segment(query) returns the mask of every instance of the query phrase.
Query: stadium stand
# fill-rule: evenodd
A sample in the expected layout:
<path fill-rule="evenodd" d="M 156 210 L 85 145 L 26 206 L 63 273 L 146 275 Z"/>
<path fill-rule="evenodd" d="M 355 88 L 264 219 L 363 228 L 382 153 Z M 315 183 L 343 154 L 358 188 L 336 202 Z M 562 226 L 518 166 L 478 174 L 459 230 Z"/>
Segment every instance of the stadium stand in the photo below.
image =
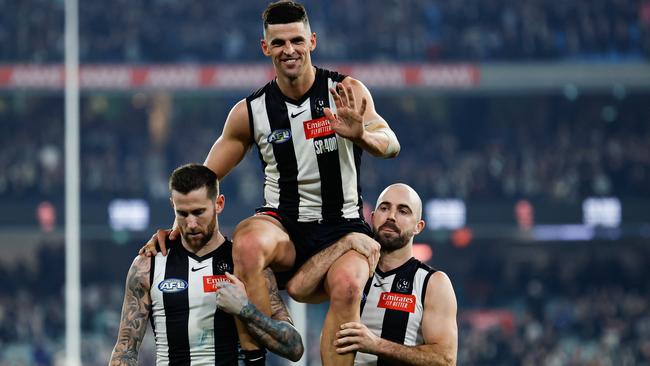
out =
<path fill-rule="evenodd" d="M 343 60 L 366 61 L 412 61 L 597 60 L 621 61 L 632 60 L 647 60 L 650 55 L 650 3 L 642 0 L 597 0 L 586 2 L 576 0 L 557 2 L 542 0 L 517 1 L 513 0 L 485 1 L 395 0 L 363 1 L 339 0 L 326 4 L 313 0 L 303 1 L 310 11 L 310 22 L 322 41 L 318 54 L 321 61 Z M 258 46 L 260 36 L 259 9 L 246 3 L 196 2 L 189 4 L 175 0 L 119 0 L 108 8 L 100 1 L 85 1 L 80 3 L 81 61 L 91 63 L 122 62 L 228 62 L 259 61 L 263 58 Z M 0 17 L 0 40 L 7 45 L 0 50 L 0 61 L 49 63 L 63 60 L 63 2 L 41 0 L 26 0 L 16 4 L 15 12 L 4 12 Z M 327 26 L 335 18 L 337 27 Z"/>

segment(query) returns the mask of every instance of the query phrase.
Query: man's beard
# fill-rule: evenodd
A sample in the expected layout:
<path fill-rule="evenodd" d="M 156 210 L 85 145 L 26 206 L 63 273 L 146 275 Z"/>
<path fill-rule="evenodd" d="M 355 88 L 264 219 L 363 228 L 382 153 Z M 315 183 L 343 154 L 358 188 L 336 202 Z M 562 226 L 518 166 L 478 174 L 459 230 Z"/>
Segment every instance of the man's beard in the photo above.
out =
<path fill-rule="evenodd" d="M 215 229 L 216 225 L 216 215 L 214 215 L 212 220 L 208 226 L 205 232 L 201 232 L 203 234 L 198 245 L 194 245 L 194 239 L 190 238 L 190 234 L 195 234 L 200 232 L 183 232 L 183 236 L 187 244 L 201 248 L 205 246 L 211 239 L 214 234 Z"/>
<path fill-rule="evenodd" d="M 393 222 L 387 221 L 378 228 L 375 231 L 374 237 L 381 246 L 381 250 L 385 252 L 392 252 L 402 248 L 408 244 L 413 235 L 411 231 L 406 231 L 402 232 Z M 395 231 L 395 232 L 386 233 L 381 231 L 384 228 L 389 228 Z"/>

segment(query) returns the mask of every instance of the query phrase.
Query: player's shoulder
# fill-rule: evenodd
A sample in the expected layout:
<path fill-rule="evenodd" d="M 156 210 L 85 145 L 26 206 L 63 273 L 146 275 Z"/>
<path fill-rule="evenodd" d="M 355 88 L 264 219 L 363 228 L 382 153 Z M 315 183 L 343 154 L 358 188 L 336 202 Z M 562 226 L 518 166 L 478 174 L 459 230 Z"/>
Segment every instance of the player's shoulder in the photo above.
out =
<path fill-rule="evenodd" d="M 137 255 L 133 260 L 131 267 L 136 270 L 139 271 L 149 271 L 151 267 L 151 262 L 154 260 L 155 256 L 153 257 L 149 257 L 142 255 Z M 163 253 L 159 252 L 155 255 L 157 256 L 162 255 L 162 254 Z"/>
<path fill-rule="evenodd" d="M 352 88 L 352 90 L 356 92 L 361 93 L 361 95 L 369 96 L 371 94 L 370 93 L 369 89 L 365 86 L 363 82 L 357 79 L 350 76 L 346 76 L 341 82 L 344 86 Z"/>
<path fill-rule="evenodd" d="M 354 87 L 365 87 L 363 83 L 359 80 L 351 76 L 347 76 L 340 82 L 344 85 Z"/>
<path fill-rule="evenodd" d="M 132 266 L 137 267 L 141 267 L 151 259 L 151 257 L 139 254 L 134 257 L 132 262 Z M 158 255 L 161 252 L 157 252 Z"/>
<path fill-rule="evenodd" d="M 238 126 L 242 125 L 244 126 L 248 126 L 247 122 L 249 119 L 249 112 L 247 99 L 242 99 L 236 103 L 232 108 L 227 118 L 226 123 L 227 126 Z"/>
<path fill-rule="evenodd" d="M 430 301 L 448 301 L 455 298 L 455 296 L 452 283 L 448 275 L 444 272 L 439 270 L 434 270 L 429 277 L 425 292 L 425 298 L 423 301 L 427 300 Z"/>
<path fill-rule="evenodd" d="M 451 281 L 449 277 L 445 272 L 438 270 L 432 270 L 432 273 L 429 281 L 429 285 L 438 286 L 442 286 L 451 285 Z"/>
<path fill-rule="evenodd" d="M 150 288 L 150 272 L 152 268 L 152 263 L 155 257 L 149 257 L 142 255 L 137 255 L 134 259 L 129 270 L 127 278 L 127 285 L 132 288 L 136 287 L 140 287 L 146 289 Z M 160 252 L 156 255 L 162 255 Z"/>
<path fill-rule="evenodd" d="M 247 110 L 247 99 L 245 98 L 240 100 L 232 107 L 231 111 L 231 115 L 233 113 L 246 112 Z"/>

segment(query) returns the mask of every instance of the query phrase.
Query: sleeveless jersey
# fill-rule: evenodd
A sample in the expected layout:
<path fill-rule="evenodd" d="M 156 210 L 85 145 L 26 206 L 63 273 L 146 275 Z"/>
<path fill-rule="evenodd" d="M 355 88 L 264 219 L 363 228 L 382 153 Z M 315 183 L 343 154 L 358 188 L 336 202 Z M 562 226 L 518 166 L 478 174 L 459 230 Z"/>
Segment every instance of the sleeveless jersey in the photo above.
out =
<path fill-rule="evenodd" d="M 265 177 L 264 192 L 265 206 L 276 208 L 292 219 L 302 222 L 360 218 L 362 206 L 359 172 L 362 149 L 349 140 L 334 133 L 322 110 L 327 106 L 336 114 L 336 107 L 329 90 L 346 77 L 335 72 L 317 68 L 314 84 L 300 100 L 293 100 L 282 94 L 275 79 L 246 99 L 249 116 L 250 129 L 260 157 Z"/>
<path fill-rule="evenodd" d="M 399 267 L 385 273 L 377 268 L 373 278 L 369 279 L 364 289 L 364 294 L 361 305 L 361 323 L 376 335 L 399 344 L 410 346 L 423 344 L 423 338 L 421 328 L 424 301 L 429 278 L 436 271 L 415 258 L 411 258 Z M 393 364 L 372 354 L 357 352 L 355 359 L 355 365 L 390 365 Z"/>
<path fill-rule="evenodd" d="M 156 365 L 212 366 L 219 365 L 238 365 L 238 337 L 233 316 L 216 309 L 215 282 L 225 280 L 225 272 L 233 273 L 232 243 L 227 240 L 210 254 L 199 257 L 185 249 L 179 241 L 169 246 L 168 255 L 164 256 L 160 253 L 153 257 L 150 275 L 150 294 L 152 302 L 151 321 L 155 337 L 156 349 Z"/>

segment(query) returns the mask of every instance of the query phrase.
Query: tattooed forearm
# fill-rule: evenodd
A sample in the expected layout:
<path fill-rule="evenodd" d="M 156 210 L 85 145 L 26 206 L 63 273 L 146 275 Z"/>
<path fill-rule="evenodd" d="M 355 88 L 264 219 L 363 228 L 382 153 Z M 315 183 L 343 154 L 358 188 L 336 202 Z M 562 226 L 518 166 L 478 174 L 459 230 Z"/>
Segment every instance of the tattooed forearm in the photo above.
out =
<path fill-rule="evenodd" d="M 252 335 L 269 350 L 283 357 L 296 361 L 301 358 L 303 351 L 303 346 L 301 336 L 292 325 L 285 321 L 279 321 L 268 317 L 262 314 L 253 304 L 249 303 L 243 307 L 239 315 Z"/>
<path fill-rule="evenodd" d="M 138 366 L 138 356 L 137 352 L 123 352 L 121 353 L 114 349 L 109 365 L 110 366 Z"/>
<path fill-rule="evenodd" d="M 147 321 L 151 310 L 151 300 L 148 292 L 149 284 L 149 259 L 145 258 L 140 260 L 136 258 L 127 275 L 126 288 L 119 331 L 118 338 L 111 357 L 110 366 L 133 365 L 137 365 L 138 351 L 144 337 L 147 325 Z"/>
<path fill-rule="evenodd" d="M 274 273 L 269 269 L 267 268 L 264 273 L 269 294 L 269 298 L 271 307 L 271 317 L 277 320 L 289 322 L 290 324 L 294 324 L 293 323 L 287 308 L 280 295 Z"/>

